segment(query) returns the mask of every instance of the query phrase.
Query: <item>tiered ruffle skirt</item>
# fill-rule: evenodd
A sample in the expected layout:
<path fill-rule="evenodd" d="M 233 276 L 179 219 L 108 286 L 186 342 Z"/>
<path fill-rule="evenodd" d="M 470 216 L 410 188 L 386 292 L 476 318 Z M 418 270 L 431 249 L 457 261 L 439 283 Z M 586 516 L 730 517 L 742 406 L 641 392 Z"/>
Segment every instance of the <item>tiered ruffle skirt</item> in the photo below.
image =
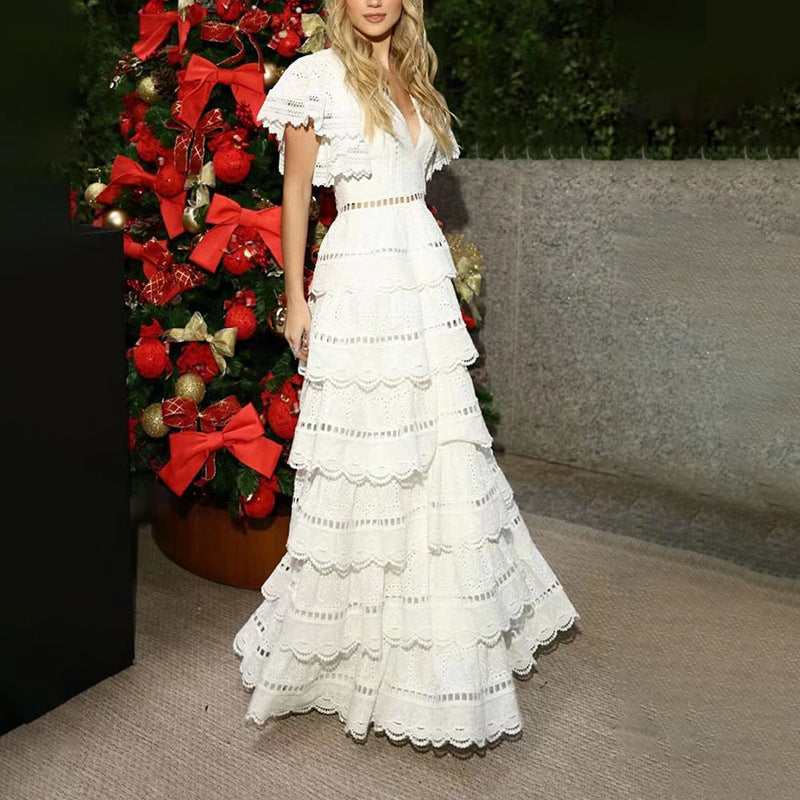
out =
<path fill-rule="evenodd" d="M 457 274 L 446 241 L 423 202 L 404 210 L 406 225 L 397 226 L 397 209 L 362 209 L 339 216 L 323 242 L 308 299 L 312 312 L 308 362 L 301 362 L 300 415 L 288 463 L 297 470 L 286 555 L 262 585 L 262 602 L 234 637 L 244 687 L 253 692 L 244 719 L 261 727 L 267 719 L 312 710 L 337 714 L 354 739 L 365 740 L 370 726 L 398 742 L 461 748 L 480 747 L 523 729 L 513 676 L 527 676 L 536 662 L 534 652 L 580 618 L 560 582 L 531 539 L 506 478 L 498 466 L 467 367 L 479 356 L 466 328 L 451 279 Z M 398 242 L 398 230 L 416 230 L 413 240 Z M 352 225 L 375 235 L 357 236 Z M 380 250 L 368 242 L 393 242 Z"/>

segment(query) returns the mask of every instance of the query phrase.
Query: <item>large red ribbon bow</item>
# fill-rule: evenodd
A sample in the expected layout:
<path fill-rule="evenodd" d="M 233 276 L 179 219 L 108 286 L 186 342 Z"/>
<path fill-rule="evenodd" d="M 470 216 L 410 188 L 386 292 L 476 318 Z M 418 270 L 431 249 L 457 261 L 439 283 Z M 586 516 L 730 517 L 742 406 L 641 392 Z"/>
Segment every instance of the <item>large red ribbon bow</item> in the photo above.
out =
<path fill-rule="evenodd" d="M 182 130 L 176 138 L 174 148 L 174 159 L 175 167 L 181 172 L 199 174 L 202 168 L 205 151 L 206 137 L 215 132 L 220 132 L 226 129 L 222 110 L 218 108 L 211 109 L 200 118 L 195 126 L 191 126 L 181 118 L 183 102 L 179 100 L 172 104 L 172 114 L 175 124 L 167 124 L 166 127 Z"/>
<path fill-rule="evenodd" d="M 283 267 L 280 230 L 281 226 L 282 206 L 274 206 L 259 210 L 254 210 L 243 208 L 233 200 L 217 193 L 210 204 L 206 218 L 206 223 L 211 223 L 215 226 L 207 231 L 190 255 L 190 259 L 208 271 L 215 272 L 226 247 L 236 227 L 240 225 L 256 228 L 262 239 L 275 257 L 279 265 Z"/>
<path fill-rule="evenodd" d="M 222 430 L 209 433 L 193 431 L 181 431 L 169 435 L 170 460 L 158 473 L 162 480 L 174 493 L 181 495 L 192 482 L 210 455 L 221 448 L 225 448 L 238 460 L 266 477 L 270 477 L 273 473 L 283 449 L 280 445 L 264 436 L 264 428 L 251 402 L 236 413 Z"/>
<path fill-rule="evenodd" d="M 244 46 L 239 33 L 244 33 L 257 53 L 259 69 L 263 71 L 263 53 L 252 35 L 258 33 L 266 27 L 272 17 L 269 13 L 259 9 L 251 8 L 235 23 L 230 23 L 213 21 L 204 23 L 200 30 L 200 38 L 204 40 L 219 43 L 232 42 L 237 48 L 237 52 L 219 63 L 221 65 L 241 61 L 244 57 Z"/>
<path fill-rule="evenodd" d="M 161 403 L 163 424 L 181 429 L 195 428 L 198 420 L 200 424 L 200 430 L 207 433 L 217 430 L 229 421 L 233 415 L 241 409 L 241 405 L 235 395 L 230 395 L 200 412 L 194 400 L 184 397 L 169 398 Z M 203 466 L 202 475 L 195 480 L 195 486 L 202 486 L 214 478 L 216 474 L 216 463 L 215 452 L 211 452 Z"/>
<path fill-rule="evenodd" d="M 149 282 L 141 289 L 140 296 L 143 301 L 155 305 L 164 305 L 179 294 L 203 283 L 203 275 L 192 264 L 175 264 L 172 252 L 168 250 L 166 241 L 153 238 L 144 243 L 137 243 L 126 234 L 123 243 L 124 254 L 128 257 L 142 261 L 143 270 Z"/>
<path fill-rule="evenodd" d="M 196 3 L 184 12 L 163 10 L 163 3 L 151 0 L 144 9 L 139 11 L 139 41 L 133 45 L 132 50 L 137 57 L 143 61 L 153 55 L 169 34 L 173 26 L 177 24 L 178 36 L 178 48 L 180 52 L 184 50 L 190 28 L 204 19 L 207 13 L 205 8 Z M 148 8 L 156 10 L 144 10 Z"/>
<path fill-rule="evenodd" d="M 118 195 L 121 186 L 142 186 L 152 189 L 158 197 L 162 216 L 168 235 L 172 238 L 186 232 L 182 222 L 186 193 L 182 188 L 185 176 L 180 176 L 181 180 L 176 182 L 161 179 L 161 173 L 154 174 L 146 171 L 138 163 L 123 155 L 117 155 L 112 166 L 109 183 L 103 191 L 98 195 L 97 200 L 102 203 L 113 203 Z M 167 165 L 169 170 L 174 173 L 173 168 Z"/>
<path fill-rule="evenodd" d="M 183 102 L 180 114 L 181 120 L 193 127 L 197 124 L 213 89 L 218 84 L 229 85 L 237 102 L 247 105 L 255 118 L 266 98 L 263 69 L 256 63 L 248 63 L 233 69 L 220 69 L 212 62 L 194 53 L 190 59 L 185 70 L 178 74 L 178 99 Z"/>

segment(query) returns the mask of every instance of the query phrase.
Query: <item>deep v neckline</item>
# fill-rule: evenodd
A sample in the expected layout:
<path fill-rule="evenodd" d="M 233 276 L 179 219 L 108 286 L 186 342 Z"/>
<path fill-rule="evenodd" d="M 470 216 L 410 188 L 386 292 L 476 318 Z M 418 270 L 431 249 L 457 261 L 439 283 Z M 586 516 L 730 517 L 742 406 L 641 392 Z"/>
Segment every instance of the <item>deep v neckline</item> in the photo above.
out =
<path fill-rule="evenodd" d="M 388 91 L 387 92 L 390 104 L 394 107 L 401 118 L 410 142 L 414 150 L 418 149 L 422 141 L 423 135 L 424 122 L 420 113 L 418 104 L 416 98 L 409 93 L 409 96 L 417 113 L 419 129 L 418 138 L 416 144 L 414 143 L 408 123 L 405 116 L 402 111 L 393 99 Z"/>

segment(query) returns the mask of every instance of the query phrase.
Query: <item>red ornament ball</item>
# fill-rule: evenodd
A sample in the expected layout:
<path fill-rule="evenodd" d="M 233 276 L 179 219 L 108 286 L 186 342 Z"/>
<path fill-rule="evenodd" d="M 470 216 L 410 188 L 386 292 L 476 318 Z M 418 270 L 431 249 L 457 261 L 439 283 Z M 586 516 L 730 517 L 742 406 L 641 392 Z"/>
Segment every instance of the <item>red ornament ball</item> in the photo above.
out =
<path fill-rule="evenodd" d="M 229 22 L 237 20 L 245 11 L 246 6 L 243 0 L 216 0 L 215 4 L 217 15 L 223 20 Z"/>
<path fill-rule="evenodd" d="M 133 361 L 135 369 L 142 377 L 151 379 L 158 377 L 166 371 L 170 363 L 164 343 L 156 339 L 148 338 L 143 340 L 133 348 Z"/>
<path fill-rule="evenodd" d="M 237 341 L 245 340 L 251 338 L 257 328 L 257 319 L 252 309 L 240 304 L 234 304 L 229 310 L 225 318 L 225 325 L 228 327 L 234 327 L 238 329 L 237 337 Z"/>
<path fill-rule="evenodd" d="M 249 256 L 249 252 L 246 245 L 241 245 L 229 253 L 224 253 L 222 259 L 224 268 L 230 273 L 234 275 L 242 275 L 254 266 L 253 262 Z"/>
<path fill-rule="evenodd" d="M 233 184 L 243 181 L 248 175 L 255 156 L 237 147 L 226 147 L 216 151 L 213 157 L 213 164 L 216 176 L 224 182 Z"/>
<path fill-rule="evenodd" d="M 270 429 L 278 436 L 284 439 L 293 439 L 298 420 L 298 413 L 293 411 L 294 399 L 289 395 L 282 393 L 272 399 L 266 413 L 266 421 Z"/>
<path fill-rule="evenodd" d="M 157 173 L 154 183 L 154 188 L 156 193 L 164 197 L 171 197 L 176 195 L 183 191 L 185 180 L 185 176 L 178 171 L 173 165 L 166 163 Z"/>
<path fill-rule="evenodd" d="M 275 492 L 268 486 L 265 480 L 261 478 L 257 489 L 249 499 L 243 501 L 242 505 L 244 512 L 248 517 L 255 518 L 263 518 L 269 515 L 274 509 L 276 500 Z"/>

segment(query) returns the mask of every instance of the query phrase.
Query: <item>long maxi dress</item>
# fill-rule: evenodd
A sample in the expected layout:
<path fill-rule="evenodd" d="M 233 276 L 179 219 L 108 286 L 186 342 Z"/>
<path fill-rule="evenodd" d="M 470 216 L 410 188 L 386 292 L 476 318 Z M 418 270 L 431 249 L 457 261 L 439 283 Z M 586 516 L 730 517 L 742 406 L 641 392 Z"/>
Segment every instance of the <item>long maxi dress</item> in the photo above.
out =
<path fill-rule="evenodd" d="M 463 320 L 452 279 L 457 274 L 445 237 L 425 203 L 426 181 L 449 160 L 422 119 L 416 145 L 400 110 L 393 103 L 394 135 L 379 130 L 371 143 L 364 137 L 360 105 L 344 83 L 344 66 L 332 49 L 324 49 L 293 61 L 269 93 L 257 119 L 279 139 L 279 172 L 284 170 L 284 126 L 305 124 L 312 117 L 320 142 L 313 185 L 333 185 L 338 213 L 321 244 L 308 296 L 312 319 L 307 362 L 301 360 L 300 413 L 288 461 L 296 470 L 287 553 L 262 585 L 263 600 L 237 633 L 233 645 L 245 688 L 252 691 L 244 722 L 261 727 L 268 718 L 312 710 L 336 714 L 354 739 L 365 740 L 370 726 L 397 742 L 473 749 L 523 729 L 513 676 L 527 676 L 535 664 L 534 651 L 580 619 L 558 579 L 532 541 L 509 484 L 495 460 L 468 367 L 479 355 Z"/>

